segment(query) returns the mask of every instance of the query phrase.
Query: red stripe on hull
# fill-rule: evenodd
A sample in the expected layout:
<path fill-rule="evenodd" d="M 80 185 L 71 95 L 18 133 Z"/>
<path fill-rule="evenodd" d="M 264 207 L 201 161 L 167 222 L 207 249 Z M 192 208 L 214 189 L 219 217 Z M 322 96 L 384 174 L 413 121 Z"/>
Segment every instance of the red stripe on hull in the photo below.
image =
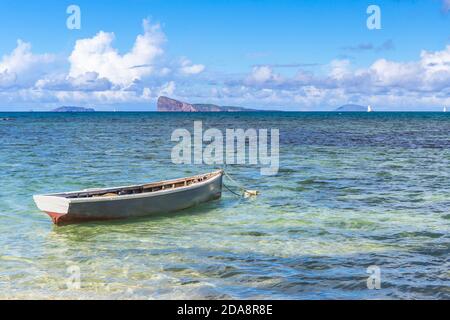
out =
<path fill-rule="evenodd" d="M 54 224 L 57 225 L 58 225 L 58 223 L 63 215 L 61 214 L 56 213 L 46 212 L 51 218 Z"/>
<path fill-rule="evenodd" d="M 116 218 L 104 217 L 96 218 L 78 217 L 66 214 L 61 214 L 49 212 L 46 212 L 51 218 L 54 224 L 58 226 L 62 226 L 86 222 L 99 221 L 104 221 L 119 220 Z"/>

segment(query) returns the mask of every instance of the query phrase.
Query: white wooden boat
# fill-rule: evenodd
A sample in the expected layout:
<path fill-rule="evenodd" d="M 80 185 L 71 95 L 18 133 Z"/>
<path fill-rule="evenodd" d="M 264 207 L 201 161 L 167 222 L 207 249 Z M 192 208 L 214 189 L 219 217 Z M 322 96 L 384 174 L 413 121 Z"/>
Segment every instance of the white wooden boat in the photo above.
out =
<path fill-rule="evenodd" d="M 90 189 L 74 192 L 43 195 L 34 195 L 34 200 L 38 208 L 50 216 L 55 225 L 64 225 L 88 221 L 111 220 L 146 216 L 172 212 L 182 210 L 211 200 L 221 198 L 222 188 L 223 170 L 186 178 L 164 181 L 141 185 L 102 189 Z"/>

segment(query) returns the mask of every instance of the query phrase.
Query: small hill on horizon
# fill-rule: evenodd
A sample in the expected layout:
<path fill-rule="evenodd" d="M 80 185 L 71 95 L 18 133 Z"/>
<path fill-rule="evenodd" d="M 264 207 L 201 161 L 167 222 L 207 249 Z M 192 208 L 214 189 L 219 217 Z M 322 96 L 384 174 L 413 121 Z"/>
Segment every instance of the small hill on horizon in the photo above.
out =
<path fill-rule="evenodd" d="M 367 107 L 365 106 L 354 104 L 348 104 L 341 106 L 334 111 L 338 112 L 367 112 Z"/>
<path fill-rule="evenodd" d="M 231 106 L 219 106 L 212 104 L 192 104 L 180 101 L 163 96 L 158 98 L 157 107 L 157 111 L 160 112 L 247 112 L 260 111 L 260 110 Z"/>
<path fill-rule="evenodd" d="M 51 112 L 94 112 L 96 111 L 92 108 L 88 108 L 72 106 L 63 106 L 52 110 Z"/>

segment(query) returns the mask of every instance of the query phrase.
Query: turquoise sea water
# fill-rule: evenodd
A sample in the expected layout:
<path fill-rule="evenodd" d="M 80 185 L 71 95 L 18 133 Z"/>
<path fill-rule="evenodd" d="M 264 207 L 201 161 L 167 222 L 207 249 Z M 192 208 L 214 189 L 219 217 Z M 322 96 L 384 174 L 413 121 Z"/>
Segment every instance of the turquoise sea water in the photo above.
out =
<path fill-rule="evenodd" d="M 449 262 L 450 242 L 450 115 L 442 113 L 281 113 L 213 114 L 99 113 L 92 114 L 1 113 L 0 118 L 14 118 L 0 123 L 0 298 L 60 298 L 91 299 L 98 298 L 153 299 L 269 298 L 278 299 L 359 299 L 450 298 Z M 209 171 L 213 167 L 175 165 L 171 163 L 171 132 L 177 128 L 193 129 L 193 120 L 202 120 L 205 128 L 280 128 L 280 171 L 276 177 L 261 176 L 258 166 L 229 166 L 227 170 L 241 183 L 262 193 L 258 198 L 240 199 L 225 191 L 222 199 L 170 216 L 116 222 L 75 225 L 59 228 L 52 226 L 49 218 L 34 206 L 32 194 L 131 184 L 185 176 Z M 381 271 L 381 290 L 367 289 L 367 267 L 377 265 Z M 66 283 L 73 266 L 80 269 L 81 289 L 68 288 Z"/>

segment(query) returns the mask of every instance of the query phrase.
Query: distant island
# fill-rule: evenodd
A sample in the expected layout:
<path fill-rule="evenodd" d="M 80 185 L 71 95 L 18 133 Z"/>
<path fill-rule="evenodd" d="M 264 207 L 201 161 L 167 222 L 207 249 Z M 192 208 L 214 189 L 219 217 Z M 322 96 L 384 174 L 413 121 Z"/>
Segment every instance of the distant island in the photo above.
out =
<path fill-rule="evenodd" d="M 160 112 L 247 112 L 260 111 L 260 110 L 231 106 L 219 106 L 212 104 L 191 104 L 173 99 L 164 96 L 160 96 L 158 100 L 157 105 L 157 111 Z"/>
<path fill-rule="evenodd" d="M 347 104 L 340 107 L 335 110 L 337 112 L 366 112 L 368 111 L 368 107 L 354 104 Z"/>
<path fill-rule="evenodd" d="M 52 110 L 51 112 L 94 112 L 96 111 L 92 108 L 88 108 L 72 106 L 63 106 Z"/>

